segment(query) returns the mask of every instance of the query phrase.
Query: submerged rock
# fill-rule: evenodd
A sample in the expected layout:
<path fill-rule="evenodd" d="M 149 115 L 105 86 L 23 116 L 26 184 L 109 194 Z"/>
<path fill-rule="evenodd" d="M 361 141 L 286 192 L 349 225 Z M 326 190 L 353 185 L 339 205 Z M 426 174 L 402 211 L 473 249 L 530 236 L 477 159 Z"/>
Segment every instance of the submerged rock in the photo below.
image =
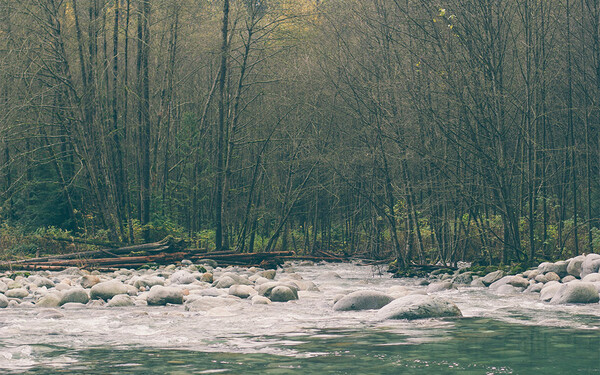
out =
<path fill-rule="evenodd" d="M 582 303 L 597 303 L 600 299 L 599 293 L 595 285 L 591 283 L 578 282 L 576 283 L 572 283 L 560 285 L 560 287 L 553 297 L 550 302 L 553 304 Z"/>
<path fill-rule="evenodd" d="M 407 319 L 409 320 L 431 318 L 448 317 L 455 317 L 462 316 L 460 309 L 452 302 L 444 298 L 434 296 L 420 295 L 409 295 L 395 300 L 385 306 L 378 311 L 377 316 L 380 320 L 393 319 Z"/>
<path fill-rule="evenodd" d="M 257 295 L 256 295 L 252 297 L 252 305 L 265 304 L 270 304 L 273 302 L 268 298 L 263 296 Z"/>
<path fill-rule="evenodd" d="M 333 310 L 338 311 L 362 310 L 371 309 L 380 309 L 395 299 L 387 294 L 378 291 L 364 290 L 353 292 L 343 297 L 334 304 Z"/>
<path fill-rule="evenodd" d="M 61 301 L 61 296 L 60 294 L 55 292 L 56 293 L 51 293 L 47 294 L 41 298 L 35 303 L 36 307 L 45 307 L 50 308 L 59 306 Z"/>

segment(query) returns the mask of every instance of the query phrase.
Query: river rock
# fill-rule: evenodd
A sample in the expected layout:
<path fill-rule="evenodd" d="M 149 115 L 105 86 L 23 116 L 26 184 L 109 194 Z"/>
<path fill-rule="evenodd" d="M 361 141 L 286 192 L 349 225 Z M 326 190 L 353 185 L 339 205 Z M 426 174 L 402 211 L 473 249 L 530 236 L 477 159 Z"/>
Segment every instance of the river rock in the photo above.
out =
<path fill-rule="evenodd" d="M 453 280 L 451 281 L 455 284 L 462 284 L 466 285 L 470 284 L 473 280 L 473 277 L 472 272 L 465 272 L 454 276 Z"/>
<path fill-rule="evenodd" d="M 453 282 L 443 281 L 442 282 L 438 282 L 432 283 L 427 287 L 427 293 L 433 293 L 441 291 L 453 289 L 454 287 Z"/>
<path fill-rule="evenodd" d="M 559 281 L 560 279 L 560 275 L 552 271 L 550 272 L 548 272 L 545 274 L 544 275 L 547 281 L 547 282 L 554 281 Z"/>
<path fill-rule="evenodd" d="M 364 310 L 371 309 L 380 309 L 395 299 L 392 296 L 378 291 L 366 290 L 359 290 L 351 293 L 343 297 L 334 304 L 333 310 L 338 311 Z"/>
<path fill-rule="evenodd" d="M 525 292 L 538 293 L 541 291 L 544 286 L 544 284 L 540 283 L 534 283 L 530 285 L 528 286 L 530 287 L 526 288 Z"/>
<path fill-rule="evenodd" d="M 63 305 L 67 303 L 77 303 L 86 304 L 90 299 L 85 289 L 79 288 L 73 288 L 63 292 L 60 301 L 59 305 Z"/>
<path fill-rule="evenodd" d="M 504 284 L 496 288 L 496 293 L 503 295 L 513 294 L 517 294 L 522 292 L 525 289 L 513 286 L 508 284 Z"/>
<path fill-rule="evenodd" d="M 169 279 L 170 280 L 172 284 L 190 284 L 197 280 L 196 279 L 190 272 L 183 270 L 179 270 L 172 274 Z"/>
<path fill-rule="evenodd" d="M 452 302 L 444 298 L 434 296 L 422 295 L 410 295 L 394 300 L 385 306 L 378 311 L 377 316 L 380 320 L 391 319 L 408 319 L 410 320 L 417 319 L 462 316 L 462 314 L 458 307 Z"/>
<path fill-rule="evenodd" d="M 504 271 L 500 270 L 498 270 L 488 274 L 482 278 L 481 277 L 481 282 L 486 286 L 488 286 L 500 279 L 505 275 Z"/>
<path fill-rule="evenodd" d="M 57 293 L 49 293 L 39 299 L 36 303 L 36 307 L 52 308 L 57 307 L 60 305 L 61 300 L 62 296 Z"/>
<path fill-rule="evenodd" d="M 563 283 L 567 283 L 578 279 L 574 276 L 572 275 L 568 275 L 564 277 L 563 277 L 561 281 Z"/>
<path fill-rule="evenodd" d="M 538 274 L 534 279 L 536 282 L 545 284 L 546 283 L 549 281 L 546 277 L 546 276 L 542 274 Z"/>
<path fill-rule="evenodd" d="M 582 278 L 583 283 L 584 282 L 588 282 L 592 283 L 596 282 L 600 282 L 600 273 L 591 273 Z"/>
<path fill-rule="evenodd" d="M 280 285 L 273 288 L 270 293 L 269 298 L 272 302 L 285 302 L 298 299 L 297 291 L 294 290 L 288 286 Z"/>
<path fill-rule="evenodd" d="M 37 277 L 33 279 L 33 284 L 37 286 L 38 287 L 42 287 L 51 288 L 55 286 L 55 283 L 51 280 L 47 278 L 43 277 Z"/>
<path fill-rule="evenodd" d="M 565 261 L 560 261 L 554 263 L 546 262 L 542 263 L 538 266 L 538 270 L 539 270 L 541 274 L 546 274 L 552 272 L 562 277 L 566 276 L 568 273 L 567 274 L 568 263 Z"/>
<path fill-rule="evenodd" d="M 135 302 L 133 298 L 130 296 L 126 294 L 120 294 L 111 298 L 106 305 L 108 307 L 123 307 L 134 306 Z"/>
<path fill-rule="evenodd" d="M 189 302 L 185 304 L 185 311 L 207 311 L 237 304 L 238 302 L 234 299 L 218 297 L 204 296 Z"/>
<path fill-rule="evenodd" d="M 600 300 L 599 293 L 595 285 L 591 283 L 578 282 L 576 283 L 563 284 L 555 294 L 550 302 L 553 304 L 582 303 L 596 303 Z"/>
<path fill-rule="evenodd" d="M 24 298 L 28 296 L 29 292 L 24 288 L 19 288 L 15 289 L 10 289 L 8 290 L 4 293 L 6 297 L 11 298 Z"/>
<path fill-rule="evenodd" d="M 517 276 L 506 276 L 489 285 L 490 290 L 496 290 L 504 285 L 509 285 L 517 288 L 521 288 L 521 291 L 529 286 L 529 281 L 523 277 Z"/>
<path fill-rule="evenodd" d="M 8 298 L 3 294 L 0 294 L 0 308 L 6 308 L 8 306 L 9 302 Z"/>
<path fill-rule="evenodd" d="M 244 299 L 257 294 L 257 292 L 253 287 L 246 285 L 239 285 L 235 284 L 237 285 L 232 285 L 229 289 L 228 294 L 231 295 Z"/>
<path fill-rule="evenodd" d="M 259 273 L 259 275 L 267 279 L 273 280 L 275 278 L 276 274 L 276 270 L 272 270 L 265 270 Z"/>
<path fill-rule="evenodd" d="M 89 274 L 91 275 L 85 275 L 80 278 L 79 283 L 83 288 L 88 289 L 101 282 L 100 278 L 98 276 Z"/>
<path fill-rule="evenodd" d="M 580 277 L 583 278 L 589 274 L 596 273 L 600 272 L 600 255 L 598 254 L 588 254 L 582 263 L 582 269 Z"/>
<path fill-rule="evenodd" d="M 214 279 L 213 278 L 213 274 L 210 272 L 207 272 L 203 273 L 200 280 L 203 282 L 209 283 L 213 283 Z"/>
<path fill-rule="evenodd" d="M 139 289 L 144 288 L 150 288 L 156 285 L 158 285 L 163 286 L 165 282 L 165 278 L 158 276 L 145 276 L 135 280 L 134 284 L 133 284 L 135 288 Z"/>
<path fill-rule="evenodd" d="M 254 295 L 252 298 L 252 305 L 271 304 L 272 302 L 269 298 L 262 296 L 258 295 Z"/>
<path fill-rule="evenodd" d="M 228 276 L 224 276 L 219 278 L 217 282 L 213 283 L 216 288 L 223 288 L 221 289 L 229 288 L 233 285 L 237 284 L 235 280 L 232 277 Z"/>
<path fill-rule="evenodd" d="M 585 256 L 584 255 L 580 255 L 571 259 L 568 264 L 567 269 L 568 274 L 569 274 L 577 278 L 581 277 L 582 268 L 582 264 L 585 260 Z"/>
<path fill-rule="evenodd" d="M 561 284 L 555 281 L 551 282 L 549 282 L 544 285 L 540 292 L 540 300 L 545 301 L 550 301 L 561 287 L 564 284 Z"/>
<path fill-rule="evenodd" d="M 7 291 L 8 290 L 8 286 L 5 282 L 1 281 L 0 282 L 0 293 L 3 293 Z"/>
<path fill-rule="evenodd" d="M 128 290 L 127 286 L 121 282 L 116 280 L 109 280 L 111 281 L 102 282 L 95 285 L 91 287 L 90 294 L 90 299 L 102 299 L 106 301 L 110 300 L 113 296 L 120 294 L 127 294 Z"/>
<path fill-rule="evenodd" d="M 149 291 L 147 301 L 149 305 L 166 305 L 167 303 L 174 304 L 183 304 L 183 292 L 179 288 L 171 287 L 166 287 L 158 285 L 154 285 Z"/>

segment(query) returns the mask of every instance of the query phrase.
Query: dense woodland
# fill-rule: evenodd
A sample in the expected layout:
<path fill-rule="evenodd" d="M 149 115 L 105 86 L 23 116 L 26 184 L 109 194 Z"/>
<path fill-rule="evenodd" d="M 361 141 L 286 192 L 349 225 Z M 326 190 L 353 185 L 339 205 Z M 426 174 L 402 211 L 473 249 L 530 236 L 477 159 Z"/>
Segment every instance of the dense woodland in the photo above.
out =
<path fill-rule="evenodd" d="M 172 233 L 204 248 L 244 252 L 278 250 L 312 253 L 322 250 L 383 257 L 393 254 L 401 264 L 465 260 L 500 263 L 559 257 L 600 250 L 600 0 L 334 0 L 0 0 L 0 215 L 3 250 L 13 246 L 11 233 L 60 233 L 127 243 L 155 240 Z"/>

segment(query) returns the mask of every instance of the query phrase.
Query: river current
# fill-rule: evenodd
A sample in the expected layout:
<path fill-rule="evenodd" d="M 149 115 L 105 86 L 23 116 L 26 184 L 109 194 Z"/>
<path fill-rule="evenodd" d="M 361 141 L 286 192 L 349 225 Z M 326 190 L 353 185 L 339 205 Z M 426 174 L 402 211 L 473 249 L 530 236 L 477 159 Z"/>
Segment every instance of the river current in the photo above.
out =
<path fill-rule="evenodd" d="M 334 296 L 362 289 L 388 291 L 400 286 L 416 291 L 424 291 L 426 287 L 417 285 L 415 279 L 393 279 L 380 267 L 351 264 L 324 264 L 313 266 L 293 266 L 295 272 L 316 284 L 320 291 L 300 291 L 300 300 L 266 305 L 253 305 L 247 300 L 205 311 L 185 311 L 184 306 L 60 309 L 60 310 L 13 308 L 0 310 L 0 373 L 183 374 L 223 373 L 228 374 L 285 374 L 289 373 L 376 374 L 600 374 L 600 304 L 578 305 L 552 305 L 539 301 L 539 294 L 498 295 L 488 289 L 467 287 L 436 293 L 456 303 L 465 317 L 456 319 L 430 319 L 414 321 L 378 321 L 373 310 L 342 312 L 332 310 Z"/>

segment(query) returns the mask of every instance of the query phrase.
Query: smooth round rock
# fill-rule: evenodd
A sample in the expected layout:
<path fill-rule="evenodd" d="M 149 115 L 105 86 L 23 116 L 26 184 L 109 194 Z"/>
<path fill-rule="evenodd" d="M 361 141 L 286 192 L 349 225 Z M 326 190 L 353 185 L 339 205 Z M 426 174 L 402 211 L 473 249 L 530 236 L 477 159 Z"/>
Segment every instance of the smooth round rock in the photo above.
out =
<path fill-rule="evenodd" d="M 86 304 L 90 298 L 85 289 L 77 288 L 73 288 L 63 292 L 61 298 L 59 305 L 63 305 L 67 303 L 77 303 Z"/>
<path fill-rule="evenodd" d="M 8 290 L 4 293 L 6 297 L 11 298 L 24 298 L 28 296 L 29 292 L 24 288 L 18 288 L 14 289 L 10 289 Z"/>
<path fill-rule="evenodd" d="M 343 297 L 336 302 L 333 307 L 333 310 L 338 311 L 364 310 L 371 309 L 380 309 L 395 299 L 387 294 L 378 291 L 364 290 L 353 292 Z"/>
<path fill-rule="evenodd" d="M 452 302 L 444 298 L 435 296 L 421 295 L 409 295 L 395 300 L 385 306 L 378 311 L 377 316 L 380 320 L 393 319 L 406 319 L 408 320 L 447 317 L 457 317 L 462 316 L 460 309 Z"/>
<path fill-rule="evenodd" d="M 123 307 L 134 306 L 134 299 L 130 296 L 126 294 L 119 294 L 121 295 L 117 295 L 110 299 L 106 305 L 108 307 Z"/>
<path fill-rule="evenodd" d="M 149 291 L 147 301 L 148 305 L 166 305 L 167 303 L 174 304 L 183 304 L 183 292 L 179 288 L 171 287 L 166 287 L 158 285 L 154 285 Z"/>
<path fill-rule="evenodd" d="M 121 282 L 117 280 L 109 280 L 111 281 L 102 282 L 95 285 L 91 287 L 90 294 L 90 299 L 102 299 L 106 301 L 110 300 L 113 296 L 120 294 L 127 294 L 128 290 L 127 286 Z"/>
<path fill-rule="evenodd" d="M 505 275 L 504 271 L 500 270 L 498 270 L 488 274 L 482 278 L 481 277 L 481 282 L 486 286 L 488 286 L 500 279 Z"/>
<path fill-rule="evenodd" d="M 580 255 L 571 259 L 568 264 L 567 269 L 568 274 L 573 276 L 580 279 L 582 270 L 582 265 L 585 259 L 585 255 Z"/>
<path fill-rule="evenodd" d="M 297 293 L 289 287 L 284 285 L 280 285 L 273 288 L 269 296 L 269 299 L 274 302 L 285 302 L 298 299 Z"/>
<path fill-rule="evenodd" d="M 449 281 L 443 281 L 441 282 L 437 282 L 429 284 L 427 288 L 427 293 L 433 293 L 448 290 L 455 288 L 454 287 L 453 283 Z"/>
<path fill-rule="evenodd" d="M 8 306 L 9 302 L 8 298 L 3 294 L 0 294 L 0 308 L 6 308 Z"/>
<path fill-rule="evenodd" d="M 576 283 L 562 284 L 559 289 L 550 301 L 553 304 L 562 304 L 573 303 L 577 304 L 594 303 L 599 302 L 600 298 L 599 293 L 595 285 L 591 283 L 580 282 Z"/>
<path fill-rule="evenodd" d="M 233 285 L 229 288 L 228 293 L 230 295 L 236 296 L 243 299 L 244 299 L 257 294 L 257 292 L 253 287 L 246 285 Z"/>

